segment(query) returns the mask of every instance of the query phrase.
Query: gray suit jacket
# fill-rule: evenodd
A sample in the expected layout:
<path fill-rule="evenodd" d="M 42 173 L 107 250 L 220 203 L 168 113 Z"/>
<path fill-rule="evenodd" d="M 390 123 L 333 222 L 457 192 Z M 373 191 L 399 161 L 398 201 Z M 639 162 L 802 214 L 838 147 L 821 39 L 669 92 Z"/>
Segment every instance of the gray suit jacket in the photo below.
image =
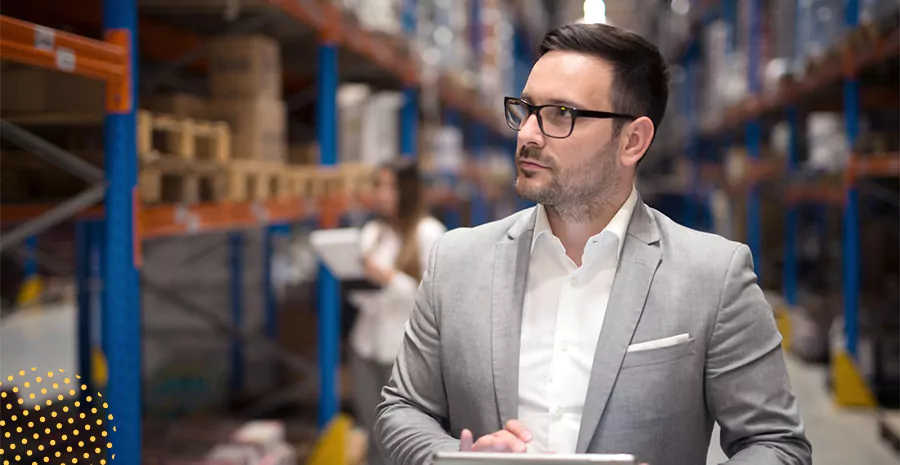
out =
<path fill-rule="evenodd" d="M 652 465 L 704 465 L 714 422 L 721 424 L 721 444 L 732 465 L 811 464 L 811 451 L 786 372 L 778 333 L 771 309 L 757 284 L 748 247 L 683 227 L 639 201 L 631 220 L 596 351 L 577 446 L 579 452 L 633 454 Z M 517 417 L 521 317 L 536 209 L 531 208 L 491 224 L 448 232 L 433 248 L 389 383 L 384 389 L 374 434 L 389 464 L 420 465 L 429 463 L 437 450 L 457 450 L 460 431 L 467 427 L 477 437 L 500 430 L 506 421 Z M 688 344 L 628 353 L 628 345 L 663 338 L 689 332 Z"/>

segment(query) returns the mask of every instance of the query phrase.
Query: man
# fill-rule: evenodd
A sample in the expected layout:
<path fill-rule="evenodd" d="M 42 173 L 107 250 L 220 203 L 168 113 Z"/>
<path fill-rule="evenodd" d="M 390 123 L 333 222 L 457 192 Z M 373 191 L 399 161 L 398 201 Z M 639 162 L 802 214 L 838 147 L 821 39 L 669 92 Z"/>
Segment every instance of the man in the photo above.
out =
<path fill-rule="evenodd" d="M 390 382 L 383 392 L 375 433 L 389 464 L 426 465 L 436 452 L 460 450 L 553 453 L 629 453 L 650 464 L 704 464 L 714 423 L 721 425 L 721 443 L 732 464 L 809 464 L 811 452 L 787 377 L 773 314 L 756 282 L 748 247 L 680 226 L 642 202 L 633 185 L 637 165 L 646 152 L 663 117 L 668 96 L 666 66 L 657 49 L 638 36 L 606 25 L 572 25 L 547 33 L 521 98 L 506 98 L 507 121 L 518 133 L 516 193 L 540 205 L 485 226 L 448 232 L 433 248 Z"/>

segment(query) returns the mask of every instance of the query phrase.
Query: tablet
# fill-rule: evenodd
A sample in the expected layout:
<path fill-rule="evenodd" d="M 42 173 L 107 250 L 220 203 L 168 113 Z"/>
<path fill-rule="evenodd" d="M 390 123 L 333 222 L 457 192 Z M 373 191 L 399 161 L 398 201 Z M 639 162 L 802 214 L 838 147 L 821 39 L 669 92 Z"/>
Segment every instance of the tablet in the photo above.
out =
<path fill-rule="evenodd" d="M 340 229 L 327 229 L 313 231 L 310 235 L 310 244 L 314 252 L 337 279 L 342 281 L 366 279 L 362 259 L 360 240 L 360 228 L 342 228 Z"/>
<path fill-rule="evenodd" d="M 628 454 L 531 454 L 496 453 L 452 452 L 439 452 L 435 457 L 434 465 L 635 465 L 635 457 Z"/>

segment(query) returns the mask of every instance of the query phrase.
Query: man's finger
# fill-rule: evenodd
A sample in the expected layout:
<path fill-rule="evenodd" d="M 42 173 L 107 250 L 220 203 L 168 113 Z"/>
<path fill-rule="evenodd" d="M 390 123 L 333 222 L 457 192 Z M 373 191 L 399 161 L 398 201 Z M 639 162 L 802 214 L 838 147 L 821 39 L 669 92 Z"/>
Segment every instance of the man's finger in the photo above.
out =
<path fill-rule="evenodd" d="M 525 443 L 508 431 L 502 430 L 491 435 L 480 438 L 475 444 L 473 450 L 484 452 L 514 452 L 518 453 L 526 451 Z"/>
<path fill-rule="evenodd" d="M 463 429 L 461 433 L 460 438 L 460 451 L 465 452 L 469 452 L 473 450 L 474 437 L 471 431 L 467 429 Z"/>
<path fill-rule="evenodd" d="M 505 429 L 513 434 L 517 437 L 522 441 L 526 442 L 530 442 L 533 438 L 533 436 L 529 429 L 521 422 L 518 420 L 513 419 L 508 421 L 505 426 Z"/>

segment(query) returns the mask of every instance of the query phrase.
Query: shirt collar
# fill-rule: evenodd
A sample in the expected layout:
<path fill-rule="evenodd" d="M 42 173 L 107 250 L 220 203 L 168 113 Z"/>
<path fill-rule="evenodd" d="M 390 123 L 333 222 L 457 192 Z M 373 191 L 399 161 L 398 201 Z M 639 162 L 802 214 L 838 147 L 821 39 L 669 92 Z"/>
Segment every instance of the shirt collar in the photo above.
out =
<path fill-rule="evenodd" d="M 617 237 L 618 241 L 617 259 L 621 252 L 624 246 L 624 239 L 627 232 L 630 221 L 636 206 L 638 196 L 636 190 L 633 185 L 630 195 L 605 228 L 601 232 L 596 235 L 591 237 L 588 242 L 593 241 L 605 232 L 611 232 Z M 547 234 L 553 236 L 545 208 L 542 204 L 538 204 L 537 208 L 534 232 L 531 248 L 533 252 L 536 243 L 540 236 Z"/>

